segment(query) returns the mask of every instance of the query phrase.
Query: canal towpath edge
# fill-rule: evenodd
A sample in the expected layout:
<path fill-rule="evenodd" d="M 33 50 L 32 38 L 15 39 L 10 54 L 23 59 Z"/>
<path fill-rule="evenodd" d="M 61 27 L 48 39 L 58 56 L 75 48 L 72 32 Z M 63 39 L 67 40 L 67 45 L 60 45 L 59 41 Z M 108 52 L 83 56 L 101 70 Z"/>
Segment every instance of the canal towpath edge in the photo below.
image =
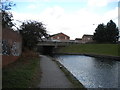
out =
<path fill-rule="evenodd" d="M 41 81 L 39 85 L 38 84 L 38 88 L 74 88 L 73 84 L 67 79 L 64 73 L 65 72 L 62 72 L 55 62 L 51 60 L 52 59 L 48 57 L 43 55 L 40 55 L 41 59 L 40 63 L 42 74 Z"/>

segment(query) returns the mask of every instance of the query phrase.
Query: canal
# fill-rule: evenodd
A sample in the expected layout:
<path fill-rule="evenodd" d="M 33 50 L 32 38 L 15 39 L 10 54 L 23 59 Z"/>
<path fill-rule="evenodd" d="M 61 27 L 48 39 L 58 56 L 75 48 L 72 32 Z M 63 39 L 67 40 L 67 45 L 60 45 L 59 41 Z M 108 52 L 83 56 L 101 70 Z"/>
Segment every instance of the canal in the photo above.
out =
<path fill-rule="evenodd" d="M 86 88 L 117 88 L 119 87 L 120 89 L 120 77 L 119 79 L 120 73 L 120 63 L 119 61 L 104 59 L 91 57 L 87 56 L 79 55 L 55 55 L 55 58 L 65 67 L 82 83 Z"/>

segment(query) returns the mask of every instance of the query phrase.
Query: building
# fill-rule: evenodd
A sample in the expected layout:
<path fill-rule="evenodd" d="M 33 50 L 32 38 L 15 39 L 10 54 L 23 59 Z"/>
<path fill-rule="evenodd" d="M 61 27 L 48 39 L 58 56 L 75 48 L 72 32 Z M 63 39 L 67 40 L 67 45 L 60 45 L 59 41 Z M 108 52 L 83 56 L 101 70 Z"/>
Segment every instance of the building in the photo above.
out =
<path fill-rule="evenodd" d="M 82 38 L 75 38 L 75 42 L 80 43 L 82 43 Z"/>
<path fill-rule="evenodd" d="M 70 37 L 67 35 L 63 33 L 60 33 L 52 35 L 50 37 L 51 40 L 55 40 L 66 41 L 70 40 Z"/>
<path fill-rule="evenodd" d="M 82 38 L 82 43 L 86 43 L 93 42 L 93 35 L 84 34 Z"/>

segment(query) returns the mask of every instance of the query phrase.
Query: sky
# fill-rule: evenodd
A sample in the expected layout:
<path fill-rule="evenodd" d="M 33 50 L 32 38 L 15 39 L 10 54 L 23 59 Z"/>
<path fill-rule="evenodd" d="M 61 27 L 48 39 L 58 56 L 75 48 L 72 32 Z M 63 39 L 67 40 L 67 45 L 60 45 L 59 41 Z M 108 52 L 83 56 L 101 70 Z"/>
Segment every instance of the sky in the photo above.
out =
<path fill-rule="evenodd" d="M 45 26 L 49 34 L 54 34 L 62 32 L 70 36 L 70 39 L 73 40 L 76 38 L 82 38 L 83 34 L 89 34 L 93 35 L 98 24 L 104 23 L 105 25 L 111 20 L 113 20 L 116 24 L 118 27 L 118 0 L 11 0 L 17 5 L 13 7 L 11 11 L 13 15 L 13 17 L 18 27 L 22 23 L 17 21 L 19 21 L 34 20 L 42 22 Z"/>

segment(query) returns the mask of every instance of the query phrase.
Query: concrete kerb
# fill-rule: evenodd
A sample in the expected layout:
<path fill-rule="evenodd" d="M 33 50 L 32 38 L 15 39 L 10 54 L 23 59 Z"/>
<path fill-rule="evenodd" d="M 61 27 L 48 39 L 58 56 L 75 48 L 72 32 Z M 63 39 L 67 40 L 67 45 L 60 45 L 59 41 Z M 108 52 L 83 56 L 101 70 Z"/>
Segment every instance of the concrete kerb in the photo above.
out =
<path fill-rule="evenodd" d="M 111 60 L 115 60 L 120 61 L 120 57 L 118 56 L 114 56 L 102 55 L 89 54 L 83 54 L 86 56 L 94 57 L 98 58 L 102 58 Z"/>

